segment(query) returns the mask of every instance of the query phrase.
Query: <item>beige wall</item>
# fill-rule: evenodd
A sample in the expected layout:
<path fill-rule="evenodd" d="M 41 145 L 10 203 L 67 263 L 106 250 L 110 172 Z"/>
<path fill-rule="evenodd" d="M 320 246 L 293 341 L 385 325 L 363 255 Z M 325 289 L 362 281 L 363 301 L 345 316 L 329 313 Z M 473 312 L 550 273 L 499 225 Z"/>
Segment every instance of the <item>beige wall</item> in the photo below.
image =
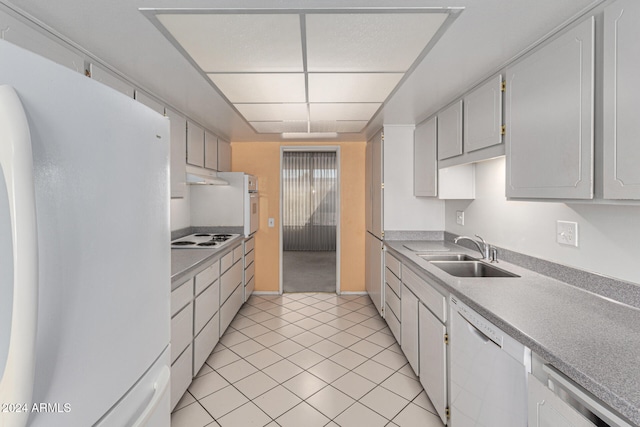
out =
<path fill-rule="evenodd" d="M 341 292 L 365 291 L 364 274 L 365 217 L 364 211 L 365 201 L 365 142 L 328 143 L 324 144 L 315 143 L 244 142 L 232 144 L 232 170 L 244 172 L 258 176 L 260 199 L 260 225 L 256 236 L 256 271 L 255 275 L 256 291 L 279 291 L 279 276 L 280 254 L 279 250 L 280 208 L 280 146 L 322 145 L 340 146 L 340 224 L 341 228 L 340 245 L 340 262 L 341 270 L 340 274 Z M 268 218 L 274 218 L 276 223 L 274 228 L 268 228 Z"/>

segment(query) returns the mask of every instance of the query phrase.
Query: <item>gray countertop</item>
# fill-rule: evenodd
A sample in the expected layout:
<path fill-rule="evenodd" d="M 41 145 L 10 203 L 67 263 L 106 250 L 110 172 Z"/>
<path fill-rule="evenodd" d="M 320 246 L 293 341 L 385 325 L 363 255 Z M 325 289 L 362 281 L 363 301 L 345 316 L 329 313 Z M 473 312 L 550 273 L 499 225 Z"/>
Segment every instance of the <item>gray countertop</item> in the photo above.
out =
<path fill-rule="evenodd" d="M 172 290 L 179 285 L 178 281 L 182 278 L 188 275 L 199 267 L 214 261 L 223 255 L 229 252 L 244 240 L 244 236 L 239 236 L 228 241 L 222 248 L 216 249 L 192 249 L 180 248 L 171 250 L 171 272 Z"/>
<path fill-rule="evenodd" d="M 386 241 L 386 245 L 395 256 L 426 280 L 435 281 L 508 334 L 541 356 L 563 373 L 635 424 L 640 426 L 640 310 L 505 262 L 500 262 L 498 267 L 522 276 L 518 278 L 459 278 L 450 275 L 417 256 L 415 252 L 406 248 L 403 244 L 416 243 L 405 241 Z M 478 256 L 478 254 L 451 243 L 442 242 L 452 252 Z"/>

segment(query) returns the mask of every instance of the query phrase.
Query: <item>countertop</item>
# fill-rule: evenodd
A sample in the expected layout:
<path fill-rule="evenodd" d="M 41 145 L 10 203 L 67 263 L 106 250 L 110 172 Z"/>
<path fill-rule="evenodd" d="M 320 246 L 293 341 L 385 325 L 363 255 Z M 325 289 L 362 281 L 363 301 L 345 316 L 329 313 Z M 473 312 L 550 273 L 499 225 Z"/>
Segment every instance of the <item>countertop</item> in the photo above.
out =
<path fill-rule="evenodd" d="M 230 251 L 245 239 L 244 236 L 239 236 L 229 240 L 223 247 L 216 249 L 206 249 L 202 248 L 194 249 L 179 248 L 171 250 L 171 272 L 172 290 L 180 284 L 177 281 L 199 267 L 214 261 Z"/>
<path fill-rule="evenodd" d="M 386 241 L 385 244 L 393 254 L 420 276 L 428 281 L 435 281 L 513 338 L 530 348 L 567 376 L 634 423 L 640 427 L 640 310 L 536 273 L 506 262 L 500 261 L 497 266 L 520 276 L 519 278 L 458 278 L 448 274 L 419 257 L 417 253 L 403 246 L 416 241 Z M 454 253 L 464 253 L 476 257 L 478 253 L 448 242 L 441 242 Z"/>

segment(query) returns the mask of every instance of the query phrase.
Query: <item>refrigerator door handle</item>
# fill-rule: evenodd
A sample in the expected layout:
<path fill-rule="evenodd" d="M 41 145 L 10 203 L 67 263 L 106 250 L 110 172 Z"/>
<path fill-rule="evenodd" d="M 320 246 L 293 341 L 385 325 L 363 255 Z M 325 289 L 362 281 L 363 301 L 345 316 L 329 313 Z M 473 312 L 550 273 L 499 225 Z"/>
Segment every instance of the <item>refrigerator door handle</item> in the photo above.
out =
<path fill-rule="evenodd" d="M 161 402 L 169 387 L 170 374 L 170 370 L 168 366 L 164 366 L 157 379 L 154 385 L 154 393 L 148 405 L 136 421 L 131 425 L 134 427 L 146 427 L 150 417 L 154 414 L 156 409 Z"/>
<path fill-rule="evenodd" d="M 21 101 L 13 88 L 7 85 L 0 85 L 0 165 L 7 191 L 11 233 L 13 268 L 12 296 L 9 334 L 6 361 L 0 383 L 0 401 L 11 404 L 30 405 L 33 393 L 38 306 L 38 252 L 32 148 L 28 122 Z M 0 415 L 0 425 L 7 427 L 19 427 L 27 425 L 28 412 L 7 413 L 3 411 Z"/>

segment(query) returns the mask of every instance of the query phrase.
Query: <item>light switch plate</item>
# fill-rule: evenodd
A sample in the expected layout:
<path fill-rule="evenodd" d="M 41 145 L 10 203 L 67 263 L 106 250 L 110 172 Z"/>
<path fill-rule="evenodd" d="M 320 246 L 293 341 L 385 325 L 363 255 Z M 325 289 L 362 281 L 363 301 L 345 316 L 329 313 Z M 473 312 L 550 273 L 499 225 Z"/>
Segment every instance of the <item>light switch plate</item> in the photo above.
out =
<path fill-rule="evenodd" d="M 578 247 L 578 231 L 577 226 L 579 225 L 575 222 L 563 221 L 557 220 L 557 231 L 556 235 L 557 243 L 570 246 Z"/>
<path fill-rule="evenodd" d="M 456 223 L 459 225 L 464 225 L 464 211 L 456 211 Z"/>
<path fill-rule="evenodd" d="M 275 226 L 275 222 L 274 218 L 269 218 L 268 221 L 268 227 L 274 228 L 273 227 Z"/>

